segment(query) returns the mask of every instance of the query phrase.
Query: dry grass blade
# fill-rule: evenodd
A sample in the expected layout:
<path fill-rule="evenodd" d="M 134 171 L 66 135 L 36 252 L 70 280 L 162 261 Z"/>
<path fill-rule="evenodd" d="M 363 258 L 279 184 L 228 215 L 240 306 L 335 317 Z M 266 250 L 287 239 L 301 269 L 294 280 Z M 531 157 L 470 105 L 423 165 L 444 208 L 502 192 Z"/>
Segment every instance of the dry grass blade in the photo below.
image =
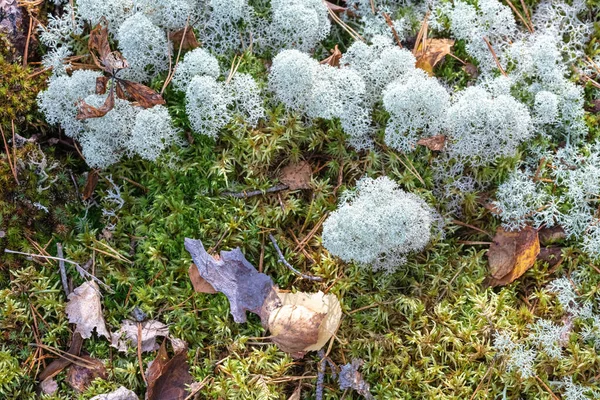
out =
<path fill-rule="evenodd" d="M 415 46 L 413 50 L 413 55 L 418 58 L 419 55 L 425 53 L 426 49 L 426 40 L 428 32 L 428 19 L 430 14 L 429 10 L 425 15 L 420 29 L 417 35 L 415 42 Z M 420 48 L 421 53 L 417 54 Z"/>
<path fill-rule="evenodd" d="M 390 17 L 387 13 L 384 12 L 382 13 L 384 17 L 386 22 L 390 28 L 397 44 L 401 48 L 403 47 L 401 43 L 401 41 L 394 26 L 393 22 Z"/>
<path fill-rule="evenodd" d="M 5 148 L 5 150 L 7 157 L 7 161 L 10 167 L 12 173 L 17 184 L 18 185 L 19 183 L 15 167 L 16 167 L 16 162 L 13 166 L 13 162 L 11 158 L 11 154 L 6 140 L 4 132 L 1 125 L 0 126 L 0 131 L 2 135 Z"/>
<path fill-rule="evenodd" d="M 502 75 L 506 77 L 508 76 L 501 64 L 491 44 L 487 38 L 483 36 L 483 39 L 488 47 L 496 64 Z"/>
<path fill-rule="evenodd" d="M 366 42 L 365 39 L 352 28 L 339 18 L 335 13 L 330 7 L 327 7 L 328 12 L 331 18 L 347 32 L 353 39 L 363 41 L 361 42 Z M 323 2 L 327 3 L 326 1 Z"/>
<path fill-rule="evenodd" d="M 177 55 L 175 65 L 172 71 L 170 71 L 166 79 L 160 92 L 161 97 L 164 92 L 164 91 L 169 84 L 173 78 L 176 71 L 181 54 L 181 52 L 183 45 L 183 41 L 185 40 L 187 31 L 189 28 L 190 15 L 188 15 L 188 17 L 186 21 L 186 24 L 183 31 L 182 36 Z"/>
<path fill-rule="evenodd" d="M 506 0 L 507 3 L 518 17 L 529 31 L 531 33 L 533 33 L 533 28 L 530 24 L 523 16 L 518 10 L 512 3 L 510 0 Z"/>

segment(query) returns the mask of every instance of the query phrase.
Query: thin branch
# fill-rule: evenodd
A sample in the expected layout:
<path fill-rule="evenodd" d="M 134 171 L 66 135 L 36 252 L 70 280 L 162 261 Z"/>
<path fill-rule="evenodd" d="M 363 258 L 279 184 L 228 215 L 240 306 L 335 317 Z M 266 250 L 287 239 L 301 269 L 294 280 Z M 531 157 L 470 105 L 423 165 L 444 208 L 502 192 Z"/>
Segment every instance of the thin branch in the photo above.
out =
<path fill-rule="evenodd" d="M 160 93 L 161 97 L 163 95 L 164 91 L 173 78 L 177 68 L 181 53 L 183 45 L 189 25 L 190 17 L 192 15 L 188 15 L 181 40 L 176 59 L 175 64 L 172 71 L 169 73 L 164 83 Z"/>
<path fill-rule="evenodd" d="M 401 41 L 394 26 L 393 22 L 390 17 L 387 13 L 384 12 L 382 13 L 386 21 L 386 22 L 390 28 L 395 39 L 397 43 L 400 48 L 403 48 Z"/>
<path fill-rule="evenodd" d="M 507 74 L 500 63 L 500 62 L 490 42 L 489 41 L 486 37 L 483 37 L 483 39 L 488 47 L 493 57 L 496 64 L 503 76 L 507 77 L 508 76 Z"/>
<path fill-rule="evenodd" d="M 61 243 L 57 243 L 57 256 L 60 258 L 59 263 L 59 270 L 60 272 L 62 285 L 65 292 L 65 294 L 68 298 L 69 292 L 69 290 L 67 278 L 65 267 L 65 262 L 63 258 L 63 248 Z"/>
<path fill-rule="evenodd" d="M 300 276 L 305 279 L 313 281 L 320 281 L 324 280 L 320 277 L 317 277 L 304 274 L 294 268 L 284 257 L 281 250 L 272 234 L 269 234 L 269 237 L 278 254 L 279 258 L 279 261 L 283 263 L 289 269 L 294 273 L 299 276 Z"/>
<path fill-rule="evenodd" d="M 288 189 L 289 185 L 279 184 L 264 190 L 256 190 L 237 192 L 223 192 L 222 195 L 237 198 L 247 198 L 268 193 L 272 193 Z"/>
<path fill-rule="evenodd" d="M 534 33 L 533 28 L 518 10 L 512 3 L 510 0 L 506 0 L 507 3 L 515 13 L 529 31 L 530 33 Z"/>
<path fill-rule="evenodd" d="M 0 132 L 2 135 L 3 139 L 8 162 L 11 170 L 15 179 L 16 183 L 19 184 L 19 183 L 16 171 L 11 159 L 11 155 L 5 136 L 4 132 L 1 125 L 0 126 Z"/>
<path fill-rule="evenodd" d="M 31 38 L 33 26 L 33 17 L 30 12 L 30 20 L 27 38 L 24 51 L 23 60 L 23 67 L 26 67 L 27 65 L 28 60 L 29 44 Z"/>

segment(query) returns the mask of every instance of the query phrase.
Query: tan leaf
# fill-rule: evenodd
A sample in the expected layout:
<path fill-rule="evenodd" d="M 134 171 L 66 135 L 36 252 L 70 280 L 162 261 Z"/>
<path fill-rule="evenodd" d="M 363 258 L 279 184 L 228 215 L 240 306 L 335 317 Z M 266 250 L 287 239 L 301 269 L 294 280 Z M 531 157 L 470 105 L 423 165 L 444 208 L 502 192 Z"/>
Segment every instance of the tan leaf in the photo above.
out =
<path fill-rule="evenodd" d="M 431 77 L 433 74 L 433 69 L 446 55 L 451 53 L 451 49 L 455 42 L 453 39 L 438 39 L 432 38 L 425 40 L 425 47 L 423 50 L 423 41 L 420 41 L 415 54 L 417 59 L 416 63 L 416 67 L 425 70 Z"/>
<path fill-rule="evenodd" d="M 337 67 L 339 66 L 339 62 L 342 56 L 342 54 L 338 47 L 337 43 L 334 48 L 334 49 L 330 50 L 331 54 L 331 55 L 324 59 L 325 60 L 320 61 L 320 64 L 325 64 L 329 65 L 333 67 Z"/>
<path fill-rule="evenodd" d="M 132 391 L 122 386 L 112 392 L 105 394 L 97 395 L 89 400 L 139 400 L 138 396 Z"/>
<path fill-rule="evenodd" d="M 121 84 L 123 88 L 127 93 L 130 99 L 139 103 L 140 106 L 144 108 L 150 108 L 156 105 L 165 104 L 165 100 L 163 99 L 161 95 L 152 89 L 140 83 L 119 79 L 118 80 L 119 84 Z"/>
<path fill-rule="evenodd" d="M 310 164 L 306 161 L 300 161 L 300 162 L 288 165 L 281 170 L 279 175 L 279 179 L 283 184 L 287 185 L 290 190 L 305 189 L 311 188 L 311 184 L 312 170 Z"/>
<path fill-rule="evenodd" d="M 105 115 L 114 108 L 115 101 L 113 88 L 112 86 L 103 105 L 97 108 L 90 105 L 86 103 L 82 99 L 78 104 L 78 112 L 76 118 L 78 120 L 83 120 L 93 118 L 97 118 L 101 117 Z"/>
<path fill-rule="evenodd" d="M 80 358 L 85 359 L 87 367 L 75 364 L 72 364 L 68 371 L 67 377 L 67 381 L 71 387 L 80 393 L 84 392 L 94 379 L 98 378 L 107 379 L 106 369 L 103 363 L 99 360 L 86 355 Z"/>
<path fill-rule="evenodd" d="M 327 8 L 336 13 L 340 13 L 348 11 L 347 10 L 347 8 L 337 5 L 328 1 L 324 1 L 324 2 L 327 7 Z"/>
<path fill-rule="evenodd" d="M 200 44 L 198 41 L 192 28 L 188 26 L 188 29 L 182 29 L 178 31 L 170 33 L 169 36 L 170 41 L 174 44 L 175 50 L 179 50 L 180 43 L 183 50 L 187 50 L 194 49 L 200 46 Z M 184 35 L 184 30 L 185 32 L 185 38 Z"/>
<path fill-rule="evenodd" d="M 279 345 L 283 350 L 292 353 L 301 353 L 320 350 L 335 333 L 339 326 L 342 313 L 339 301 L 334 294 L 325 294 L 320 291 L 316 293 L 285 293 L 277 292 L 283 306 L 271 312 L 268 325 L 272 335 L 276 337 L 272 340 Z"/>
<path fill-rule="evenodd" d="M 540 245 L 537 231 L 531 227 L 526 227 L 520 231 L 514 232 L 507 231 L 500 227 L 497 230 L 492 243 L 488 252 L 489 269 L 492 276 L 490 283 L 493 286 L 505 285 L 512 282 L 524 274 L 527 270 L 533 266 L 540 251 Z"/>
<path fill-rule="evenodd" d="M 108 81 L 108 77 L 104 76 L 100 76 L 96 78 L 96 86 L 95 90 L 96 94 L 97 94 L 101 95 L 106 93 Z"/>
<path fill-rule="evenodd" d="M 108 72 L 112 75 L 114 75 L 116 71 L 130 67 L 127 60 L 123 57 L 121 53 L 117 51 L 112 51 L 102 58 L 102 63 L 106 68 L 107 72 Z"/>
<path fill-rule="evenodd" d="M 189 371 L 189 366 L 187 362 L 187 348 L 175 353 L 174 357 L 169 359 L 165 341 L 161 346 L 155 360 L 151 363 L 146 372 L 148 384 L 146 396 L 146 400 L 183 400 L 188 396 L 189 386 L 194 381 Z"/>
<path fill-rule="evenodd" d="M 444 135 L 437 135 L 432 137 L 424 138 L 418 140 L 417 144 L 420 145 L 424 146 L 428 148 L 433 151 L 440 151 L 444 148 L 446 140 L 446 136 Z"/>
<path fill-rule="evenodd" d="M 303 386 L 299 385 L 298 386 L 294 391 L 290 397 L 289 396 L 288 400 L 301 400 L 301 391 L 302 387 Z"/>
<path fill-rule="evenodd" d="M 87 199 L 91 198 L 97 185 L 99 178 L 99 174 L 97 169 L 93 169 L 89 171 L 86 182 L 86 185 L 83 191 L 82 196 L 83 200 L 87 200 Z"/>
<path fill-rule="evenodd" d="M 200 276 L 200 274 L 196 265 L 192 263 L 188 271 L 194 290 L 199 293 L 204 293 L 213 294 L 217 293 L 213 286 Z"/>
<path fill-rule="evenodd" d="M 88 43 L 88 47 L 96 65 L 101 69 L 105 69 L 104 66 L 99 63 L 99 60 L 103 60 L 111 51 L 108 39 L 108 24 L 107 19 L 103 17 L 90 33 Z"/>
<path fill-rule="evenodd" d="M 66 308 L 66 313 L 70 323 L 76 324 L 76 328 L 75 332 L 79 333 L 84 338 L 91 338 L 93 329 L 96 329 L 97 334 L 109 338 L 110 335 L 106 328 L 102 312 L 101 301 L 101 297 L 98 285 L 92 281 L 88 281 L 75 289 L 68 297 L 68 302 Z"/>
<path fill-rule="evenodd" d="M 119 330 L 111 335 L 111 346 L 116 348 L 122 352 L 126 352 L 130 348 L 136 350 L 138 341 L 138 322 L 132 321 L 127 319 L 122 321 L 122 324 Z M 159 347 L 156 341 L 158 337 L 167 337 L 169 334 L 169 328 L 164 324 L 155 320 L 149 320 L 141 323 L 142 325 L 142 329 L 141 334 L 142 344 L 141 348 L 142 352 L 147 352 L 157 350 Z"/>

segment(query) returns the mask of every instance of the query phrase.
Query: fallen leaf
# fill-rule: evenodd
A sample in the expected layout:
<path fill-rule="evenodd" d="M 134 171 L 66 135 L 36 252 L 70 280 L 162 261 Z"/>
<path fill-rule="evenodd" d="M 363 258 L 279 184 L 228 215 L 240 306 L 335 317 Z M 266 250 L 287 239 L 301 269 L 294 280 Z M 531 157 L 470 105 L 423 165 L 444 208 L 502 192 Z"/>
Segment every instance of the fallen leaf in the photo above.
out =
<path fill-rule="evenodd" d="M 290 164 L 288 165 L 281 170 L 279 175 L 279 179 L 283 184 L 287 185 L 290 190 L 305 189 L 311 188 L 311 184 L 312 170 L 310 164 L 306 161 L 299 161 L 301 162 Z"/>
<path fill-rule="evenodd" d="M 183 29 L 170 33 L 169 36 L 170 41 L 174 44 L 175 50 L 178 50 L 181 43 L 181 49 L 186 50 L 194 49 L 200 46 L 200 44 L 197 39 L 195 35 L 194 30 L 190 27 L 187 29 Z M 184 30 L 185 32 L 185 38 L 184 35 Z"/>
<path fill-rule="evenodd" d="M 541 247 L 539 255 L 538 253 L 537 259 L 547 263 L 551 268 L 556 266 L 562 262 L 562 249 L 558 247 Z"/>
<path fill-rule="evenodd" d="M 75 324 L 76 328 L 75 332 L 80 334 L 82 338 L 90 338 L 95 327 L 97 335 L 102 335 L 110 339 L 110 335 L 107 330 L 103 316 L 100 298 L 101 297 L 98 285 L 93 281 L 88 281 L 75 289 L 68 297 L 68 302 L 66 308 L 66 312 L 69 322 Z"/>
<path fill-rule="evenodd" d="M 114 89 L 112 86 L 103 105 L 99 107 L 94 107 L 86 103 L 82 99 L 78 104 L 78 112 L 76 118 L 78 120 L 84 120 L 86 119 L 103 117 L 105 115 L 114 108 L 115 100 L 114 93 Z"/>
<path fill-rule="evenodd" d="M 453 39 L 440 39 L 433 38 L 425 40 L 425 47 L 423 50 L 423 41 L 420 40 L 415 54 L 417 59 L 415 66 L 427 72 L 431 76 L 433 76 L 433 69 L 446 55 L 451 53 L 451 49 L 455 42 Z"/>
<path fill-rule="evenodd" d="M 53 379 L 52 378 L 48 378 L 43 381 L 39 384 L 39 388 L 42 393 L 46 395 L 50 395 L 54 394 L 58 390 L 58 386 L 57 382 Z"/>
<path fill-rule="evenodd" d="M 127 319 L 122 321 L 120 329 L 111 335 L 111 346 L 116 348 L 122 352 L 126 352 L 130 348 L 137 350 L 138 336 L 138 322 Z M 148 352 L 157 350 L 159 347 L 156 341 L 158 337 L 169 337 L 169 330 L 167 325 L 155 320 L 148 320 L 141 323 L 142 327 L 141 334 L 142 345 L 141 346 L 141 352 Z"/>
<path fill-rule="evenodd" d="M 118 83 L 122 86 L 131 100 L 138 102 L 141 107 L 146 108 L 150 108 L 156 105 L 165 104 L 165 100 L 163 99 L 161 95 L 152 89 L 142 84 L 127 80 L 117 79 Z"/>
<path fill-rule="evenodd" d="M 367 399 L 374 399 L 370 392 L 370 386 L 364 379 L 362 375 L 358 370 L 364 363 L 364 361 L 357 359 L 353 359 L 351 363 L 346 364 L 340 367 L 339 379 L 339 385 L 341 390 L 345 390 L 350 388 L 355 390 L 358 393 Z"/>
<path fill-rule="evenodd" d="M 95 169 L 91 169 L 88 174 L 86 181 L 86 185 L 83 191 L 82 196 L 83 200 L 87 200 L 92 197 L 93 194 L 98 182 L 99 178 L 99 170 Z"/>
<path fill-rule="evenodd" d="M 99 23 L 91 30 L 88 42 L 88 47 L 96 65 L 100 68 L 104 70 L 105 68 L 100 62 L 100 60 L 103 60 L 111 51 L 108 39 L 108 23 L 106 18 L 102 17 Z"/>
<path fill-rule="evenodd" d="M 127 60 L 123 57 L 121 53 L 117 51 L 112 51 L 102 58 L 102 62 L 105 67 L 105 71 L 109 73 L 113 77 L 118 70 L 124 69 L 129 67 Z"/>
<path fill-rule="evenodd" d="M 325 314 L 317 312 L 300 305 L 292 305 L 288 304 L 280 307 L 273 311 L 269 317 L 268 326 L 272 336 L 272 341 L 278 345 L 280 349 L 291 354 L 299 357 L 303 356 L 307 348 L 317 343 L 319 334 L 319 329 L 325 317 Z"/>
<path fill-rule="evenodd" d="M 230 310 L 235 322 L 240 323 L 247 322 L 246 311 L 252 312 L 260 316 L 264 323 L 271 311 L 279 306 L 279 299 L 274 289 L 273 281 L 267 275 L 258 272 L 254 266 L 247 261 L 239 248 L 229 251 L 221 251 L 219 261 L 207 253 L 200 240 L 185 238 L 185 247 L 192 257 L 193 261 L 197 265 L 200 276 L 204 279 L 216 290 L 224 294 L 230 301 Z"/>
<path fill-rule="evenodd" d="M 189 371 L 189 366 L 187 362 L 187 348 L 176 353 L 170 360 L 166 348 L 166 341 L 164 341 L 155 359 L 149 366 L 146 371 L 148 386 L 146 396 L 146 400 L 182 400 L 187 397 L 189 385 L 194 381 Z"/>
<path fill-rule="evenodd" d="M 479 75 L 478 67 L 473 64 L 469 63 L 466 63 L 462 68 L 469 77 L 472 80 L 476 79 Z"/>
<path fill-rule="evenodd" d="M 46 368 L 40 372 L 37 378 L 38 380 L 43 381 L 53 377 L 59 374 L 62 370 L 71 365 L 71 361 L 69 361 L 67 357 L 61 357 L 51 362 Z M 83 339 L 79 333 L 74 333 L 71 342 L 70 346 L 67 353 L 75 356 L 79 356 L 83 342 Z"/>
<path fill-rule="evenodd" d="M 543 228 L 538 231 L 539 239 L 541 244 L 545 246 L 557 243 L 566 239 L 566 233 L 561 226 L 558 225 L 550 228 Z"/>
<path fill-rule="evenodd" d="M 107 394 L 97 395 L 89 400 L 139 400 L 138 396 L 132 391 L 122 386 L 116 390 Z"/>
<path fill-rule="evenodd" d="M 537 231 L 533 228 L 528 226 L 519 231 L 513 232 L 507 231 L 500 227 L 498 228 L 488 251 L 488 258 L 491 277 L 490 286 L 496 286 L 509 284 L 524 274 L 527 270 L 533 266 L 540 251 L 540 245 Z"/>
<path fill-rule="evenodd" d="M 95 93 L 101 95 L 106 93 L 108 81 L 108 77 L 104 76 L 100 76 L 96 78 L 96 84 Z"/>
<path fill-rule="evenodd" d="M 302 389 L 301 383 L 294 391 L 290 397 L 289 396 L 288 400 L 301 400 L 301 387 Z"/>
<path fill-rule="evenodd" d="M 342 56 L 342 54 L 338 47 L 338 45 L 335 45 L 334 49 L 330 50 L 331 54 L 331 55 L 324 59 L 325 60 L 320 61 L 320 64 L 325 64 L 329 65 L 333 67 L 337 67 L 339 66 L 339 62 Z"/>
<path fill-rule="evenodd" d="M 336 13 L 340 13 L 348 11 L 347 10 L 347 8 L 340 6 L 325 0 L 324 2 L 327 7 L 327 8 Z"/>
<path fill-rule="evenodd" d="M 80 393 L 84 392 L 94 379 L 98 378 L 107 379 L 106 369 L 104 365 L 100 360 L 87 356 L 80 357 L 86 361 L 87 367 L 75 364 L 72 364 L 67 373 L 67 381 L 71 387 Z"/>
<path fill-rule="evenodd" d="M 205 280 L 205 279 L 201 277 L 196 265 L 192 263 L 190 267 L 188 272 L 195 292 L 202 293 L 214 294 L 218 292 Z"/>
<path fill-rule="evenodd" d="M 420 145 L 424 146 L 428 148 L 433 151 L 439 151 L 443 150 L 444 147 L 446 142 L 446 136 L 444 135 L 437 135 L 432 137 L 424 138 L 418 140 L 417 144 Z"/>

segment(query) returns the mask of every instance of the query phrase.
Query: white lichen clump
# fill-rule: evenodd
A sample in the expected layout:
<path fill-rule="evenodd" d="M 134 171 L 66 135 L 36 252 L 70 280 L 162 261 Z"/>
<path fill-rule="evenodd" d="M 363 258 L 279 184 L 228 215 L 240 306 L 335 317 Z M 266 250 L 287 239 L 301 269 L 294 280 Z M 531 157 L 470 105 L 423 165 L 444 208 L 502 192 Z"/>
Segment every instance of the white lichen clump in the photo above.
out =
<path fill-rule="evenodd" d="M 221 74 L 218 60 L 206 50 L 201 48 L 197 48 L 187 53 L 182 61 L 177 65 L 172 82 L 175 88 L 184 91 L 194 76 L 202 76 L 206 75 L 211 77 L 218 78 Z"/>
<path fill-rule="evenodd" d="M 430 240 L 433 217 L 430 207 L 419 197 L 404 191 L 393 181 L 385 176 L 376 179 L 364 178 L 357 182 L 355 191 L 345 193 L 337 209 L 323 223 L 323 245 L 332 254 L 347 262 L 353 262 L 372 266 L 374 270 L 382 269 L 391 272 L 406 262 L 407 254 L 423 250 Z"/>

